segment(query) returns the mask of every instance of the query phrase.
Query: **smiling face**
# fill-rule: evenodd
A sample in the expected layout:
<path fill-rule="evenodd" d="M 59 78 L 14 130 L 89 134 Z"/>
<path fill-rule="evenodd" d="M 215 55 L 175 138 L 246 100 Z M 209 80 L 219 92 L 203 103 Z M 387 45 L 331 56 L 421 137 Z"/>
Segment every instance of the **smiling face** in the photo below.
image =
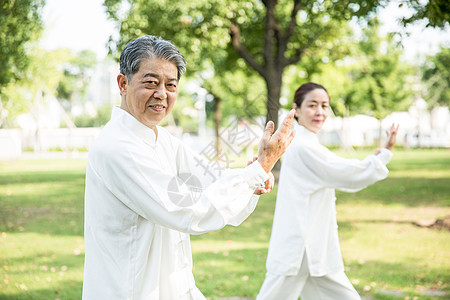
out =
<path fill-rule="evenodd" d="M 140 122 L 149 127 L 155 130 L 157 125 L 171 112 L 177 97 L 177 88 L 178 84 L 177 75 L 178 70 L 175 64 L 169 61 L 157 58 L 149 58 L 141 61 L 138 72 L 133 75 L 130 80 L 123 74 L 118 75 L 117 80 L 122 97 L 121 108 L 128 112 Z"/>
<path fill-rule="evenodd" d="M 314 133 L 316 133 L 320 130 L 329 114 L 329 97 L 326 91 L 322 89 L 318 88 L 311 91 L 306 94 L 304 99 L 301 104 L 300 108 L 294 103 L 292 108 L 296 109 L 295 115 L 298 119 L 298 123 Z"/>

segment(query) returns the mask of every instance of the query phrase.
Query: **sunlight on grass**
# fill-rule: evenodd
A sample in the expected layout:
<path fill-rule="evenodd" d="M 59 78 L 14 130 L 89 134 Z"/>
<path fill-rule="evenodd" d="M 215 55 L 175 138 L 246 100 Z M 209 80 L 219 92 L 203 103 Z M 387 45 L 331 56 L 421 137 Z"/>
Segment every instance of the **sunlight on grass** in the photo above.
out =
<path fill-rule="evenodd" d="M 450 151 L 446 150 L 396 151 L 389 165 L 390 173 L 388 178 L 355 194 L 337 192 L 337 213 L 342 250 L 348 276 L 360 293 L 374 300 L 416 299 L 425 300 L 450 299 L 450 232 L 425 229 L 411 224 L 416 221 L 440 218 L 450 214 Z M 38 299 L 81 299 L 84 253 L 83 226 L 85 159 L 56 159 L 52 160 L 21 160 L 0 163 L 0 299 Z M 276 198 L 276 188 L 271 194 L 262 196 L 254 213 L 239 227 L 228 226 L 219 231 L 192 237 L 195 279 L 200 290 L 211 299 L 239 296 L 255 297 L 264 279 L 266 258 Z M 360 152 L 355 157 L 362 158 L 370 152 Z"/>
<path fill-rule="evenodd" d="M 84 253 L 84 242 L 81 237 L 63 236 L 51 236 L 47 234 L 28 233 L 24 232 L 20 233 L 3 233 L 1 238 L 1 247 L 3 278 L 0 291 L 3 299 L 53 299 L 57 298 L 66 299 L 80 299 L 81 280 L 80 275 L 83 269 Z"/>

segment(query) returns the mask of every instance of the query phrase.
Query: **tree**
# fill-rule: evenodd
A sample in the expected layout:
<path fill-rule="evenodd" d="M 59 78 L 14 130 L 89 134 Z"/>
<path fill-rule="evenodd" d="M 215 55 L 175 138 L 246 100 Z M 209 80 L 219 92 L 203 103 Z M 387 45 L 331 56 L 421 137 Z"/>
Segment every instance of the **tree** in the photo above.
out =
<path fill-rule="evenodd" d="M 71 56 L 63 65 L 63 75 L 60 80 L 56 90 L 56 94 L 59 100 L 65 103 L 66 108 L 69 109 L 74 101 L 81 101 L 86 94 L 88 86 L 91 80 L 93 73 L 93 68 L 97 62 L 95 53 L 89 50 L 84 50 Z"/>
<path fill-rule="evenodd" d="M 105 5 L 111 18 L 120 23 L 120 40 L 111 42 L 111 49 L 121 49 L 129 40 L 144 34 L 156 34 L 173 41 L 186 56 L 194 72 L 213 66 L 215 74 L 220 77 L 223 71 L 250 67 L 264 80 L 267 94 L 266 106 L 268 119 L 272 120 L 277 124 L 284 69 L 299 62 L 305 57 L 324 50 L 332 52 L 332 47 L 342 35 L 344 26 L 351 17 L 363 17 L 368 15 L 383 1 L 358 1 L 354 0 L 340 1 L 323 0 L 319 1 L 283 0 L 245 1 L 195 0 L 187 2 L 175 1 L 152 1 L 138 0 L 132 1 L 128 11 L 122 15 L 121 0 L 105 0 Z"/>
<path fill-rule="evenodd" d="M 414 82 L 413 75 L 414 73 L 412 67 L 400 60 L 401 50 L 394 41 L 392 34 L 385 37 L 380 36 L 378 32 L 379 24 L 375 17 L 363 31 L 362 39 L 358 42 L 359 55 L 353 58 L 355 63 L 344 66 L 342 70 L 345 70 L 347 83 L 338 100 L 341 101 L 344 112 L 340 112 L 344 115 L 356 114 L 360 113 L 373 116 L 380 121 L 380 125 L 379 138 L 381 143 L 382 130 L 381 125 L 381 120 L 394 111 L 400 111 L 405 110 L 411 105 L 413 93 L 411 87 Z"/>
<path fill-rule="evenodd" d="M 41 8 L 45 5 L 45 0 L 4 0 L 0 2 L 0 85 L 0 96 L 2 93 L 2 88 L 11 81 L 15 81 L 23 77 L 29 62 L 27 47 L 28 43 L 37 39 L 41 33 L 42 27 L 42 22 L 40 14 Z"/>
<path fill-rule="evenodd" d="M 221 126 L 233 127 L 233 121 L 239 121 L 244 120 L 249 124 L 262 125 L 257 118 L 261 115 L 265 105 L 265 95 L 263 95 L 264 85 L 260 77 L 255 74 L 248 74 L 248 70 L 237 70 L 233 72 L 227 71 L 222 73 L 221 76 L 214 76 L 203 81 L 202 86 L 212 95 L 212 100 L 208 106 L 208 102 L 206 106 L 208 115 L 213 119 L 216 133 L 216 152 L 218 156 L 221 152 L 219 131 Z M 232 116 L 234 120 L 230 120 L 229 116 Z"/>
<path fill-rule="evenodd" d="M 409 17 L 405 17 L 401 20 L 404 26 L 415 22 L 421 20 L 426 20 L 426 27 L 432 27 L 444 29 L 445 27 L 449 25 L 450 15 L 450 2 L 447 0 L 429 0 L 426 2 L 419 0 L 410 0 L 405 3 L 415 11 L 413 15 Z M 402 2 L 398 5 L 402 6 L 404 2 Z"/>
<path fill-rule="evenodd" d="M 433 56 L 428 56 L 428 57 L 425 63 L 422 67 L 422 79 L 423 79 L 425 88 L 422 90 L 423 96 L 428 101 L 431 106 L 441 105 L 446 106 L 450 106 L 450 48 L 446 47 L 441 47 L 441 51 Z"/>
<path fill-rule="evenodd" d="M 3 111 L 7 113 L 8 119 L 2 121 L 10 126 L 14 126 L 14 120 L 17 115 L 24 113 L 31 112 L 37 123 L 40 117 L 39 113 L 44 103 L 47 96 L 54 95 L 57 87 L 63 75 L 63 70 L 62 66 L 65 61 L 69 60 L 71 56 L 69 50 L 62 49 L 51 51 L 47 51 L 37 48 L 32 48 L 28 58 L 29 62 L 26 71 L 20 80 L 7 84 L 3 89 L 2 99 L 3 105 Z"/>
<path fill-rule="evenodd" d="M 393 111 L 403 110 L 409 107 L 411 98 L 412 71 L 411 67 L 400 60 L 401 50 L 394 41 L 392 34 L 382 38 L 378 32 L 378 22 L 375 18 L 364 31 L 363 39 L 359 42 L 359 46 L 361 55 L 357 60 L 358 62 L 349 73 L 352 84 L 352 88 L 347 93 L 348 105 L 353 112 L 369 114 L 381 120 Z"/>

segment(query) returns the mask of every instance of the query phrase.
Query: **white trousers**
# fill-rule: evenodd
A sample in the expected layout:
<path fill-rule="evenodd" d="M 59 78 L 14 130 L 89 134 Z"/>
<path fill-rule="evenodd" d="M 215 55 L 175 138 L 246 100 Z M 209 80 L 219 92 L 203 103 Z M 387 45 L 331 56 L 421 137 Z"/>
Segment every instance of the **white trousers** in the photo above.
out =
<path fill-rule="evenodd" d="M 266 273 L 266 277 L 258 295 L 255 300 L 297 300 L 300 295 L 301 300 L 362 300 L 343 271 L 341 272 L 333 273 L 318 277 L 314 277 L 310 276 L 307 262 L 305 254 L 301 267 L 297 275 L 292 276 L 288 276 L 276 274 Z"/>

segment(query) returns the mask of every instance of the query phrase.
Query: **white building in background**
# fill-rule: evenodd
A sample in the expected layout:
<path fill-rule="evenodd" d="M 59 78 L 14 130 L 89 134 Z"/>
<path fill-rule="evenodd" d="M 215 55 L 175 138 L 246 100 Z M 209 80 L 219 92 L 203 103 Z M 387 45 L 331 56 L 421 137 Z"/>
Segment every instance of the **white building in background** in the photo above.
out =
<path fill-rule="evenodd" d="M 0 159 L 10 159 L 20 157 L 23 150 L 32 149 L 43 152 L 56 149 L 67 151 L 75 149 L 87 149 L 100 132 L 100 128 L 76 128 L 65 113 L 56 97 L 46 96 L 46 98 L 39 99 L 36 106 L 31 113 L 20 116 L 17 121 L 22 129 L 6 130 L 0 130 Z M 450 148 L 450 113 L 448 107 L 436 107 L 430 110 L 423 99 L 418 99 L 408 112 L 393 112 L 381 122 L 383 143 L 385 132 L 393 122 L 400 125 L 397 144 L 412 148 L 419 147 L 443 147 Z M 324 145 L 333 146 L 343 146 L 347 148 L 354 146 L 375 146 L 380 134 L 380 122 L 372 117 L 359 115 L 347 118 L 335 117 L 329 117 L 319 134 L 319 138 Z M 120 103 L 120 96 L 117 90 L 117 84 L 115 79 L 119 71 L 118 62 L 108 59 L 97 65 L 86 99 L 83 105 L 73 107 L 72 115 L 87 113 L 94 117 L 97 108 L 105 104 L 115 105 Z M 245 146 L 246 155 L 250 155 L 253 148 L 257 147 L 259 140 L 252 138 L 262 134 L 262 116 L 253 118 L 258 125 L 250 127 L 243 122 L 239 123 L 237 128 L 232 129 L 239 133 L 247 132 L 247 137 L 252 137 L 250 144 Z M 190 144 L 198 151 L 203 151 L 205 147 L 209 147 L 215 141 L 214 130 L 202 127 L 201 136 L 196 135 L 184 136 L 186 142 Z M 171 123 L 171 133 L 183 137 L 183 130 Z M 193 107 L 189 110 L 197 111 L 196 115 L 203 116 L 200 110 L 204 111 L 204 107 Z M 280 111 L 279 121 L 283 119 L 287 111 Z M 221 133 L 230 133 L 231 128 L 222 128 Z M 69 128 L 58 128 L 63 120 Z M 224 136 L 221 143 L 226 143 L 228 138 Z"/>
<path fill-rule="evenodd" d="M 0 159 L 12 159 L 20 157 L 23 150 L 32 149 L 43 152 L 56 149 L 60 149 L 64 151 L 71 151 L 75 149 L 88 149 L 102 128 L 57 128 L 56 124 L 59 124 L 57 109 L 53 101 L 48 101 L 50 107 L 42 117 L 43 123 L 39 129 L 34 122 L 26 122 L 29 126 L 25 126 L 21 129 L 0 130 Z M 425 147 L 438 147 L 450 148 L 450 113 L 448 107 L 440 107 L 434 108 L 430 111 L 425 110 L 418 113 L 417 107 L 413 105 L 408 112 L 394 112 L 381 121 L 382 131 L 382 144 L 385 140 L 385 131 L 394 123 L 400 125 L 397 141 L 397 145 L 402 145 L 408 148 Z M 331 146 L 343 146 L 347 148 L 354 146 L 376 146 L 380 131 L 380 122 L 372 117 L 360 115 L 343 119 L 339 117 L 329 117 L 319 133 L 319 138 L 324 145 Z M 241 122 L 236 127 L 232 126 L 222 128 L 221 132 L 226 134 L 221 139 L 223 148 L 230 137 L 231 129 L 238 134 L 247 132 L 247 137 L 241 136 L 237 137 L 250 141 L 240 151 L 250 158 L 253 150 L 257 148 L 259 140 L 256 136 L 260 137 L 262 133 L 262 126 L 253 124 L 249 127 L 249 123 Z M 205 135 L 201 137 L 194 135 L 183 135 L 182 128 L 170 131 L 179 136 L 196 151 L 203 152 L 215 144 L 214 130 L 207 130 Z M 280 121 L 285 117 L 286 111 L 280 113 Z M 237 139 L 236 143 L 244 143 Z M 27 119 L 24 115 L 21 120 Z"/>
<path fill-rule="evenodd" d="M 381 121 L 381 126 L 382 142 L 384 142 L 385 132 L 393 124 L 400 124 L 397 142 L 398 145 L 402 145 L 408 148 L 427 147 L 439 147 L 450 148 L 450 116 L 449 107 L 434 107 L 429 111 L 426 102 L 422 99 L 418 99 L 409 109 L 407 112 L 394 112 Z M 359 146 L 376 145 L 380 135 L 380 122 L 373 117 L 361 115 L 349 117 L 348 118 L 334 117 L 328 118 L 319 134 L 319 138 L 323 144 L 333 146 L 339 145 L 344 147 L 355 146 Z"/>
<path fill-rule="evenodd" d="M 29 113 L 23 114 L 17 117 L 17 123 L 21 129 L 0 129 L 0 159 L 12 159 L 20 157 L 23 151 L 32 149 L 36 152 L 44 152 L 57 149 L 68 151 L 75 149 L 87 149 L 98 134 L 100 128 L 76 128 L 56 97 L 52 95 L 41 95 L 36 96 L 35 102 Z M 115 79 L 119 71 L 119 64 L 110 58 L 106 58 L 96 66 L 87 94 L 85 101 L 73 104 L 70 113 L 75 116 L 86 114 L 95 117 L 98 108 L 105 104 L 115 105 L 120 103 L 120 97 Z M 62 122 L 66 124 L 67 128 L 60 128 Z"/>
<path fill-rule="evenodd" d="M 74 116 L 79 116 L 83 114 L 87 114 L 94 118 L 98 108 L 102 107 L 103 105 L 108 104 L 111 106 L 119 104 L 121 99 L 118 89 L 116 78 L 120 71 L 119 64 L 111 58 L 107 57 L 105 59 L 97 64 L 93 73 L 90 86 L 89 86 L 85 100 L 81 103 L 74 104 L 71 113 Z"/>
<path fill-rule="evenodd" d="M 103 61 L 97 64 L 91 84 L 88 90 L 86 102 L 91 102 L 97 107 L 99 107 L 106 103 L 113 105 L 120 104 L 121 99 L 118 88 L 116 78 L 120 71 L 119 63 L 112 59 L 113 58 L 106 57 Z"/>

